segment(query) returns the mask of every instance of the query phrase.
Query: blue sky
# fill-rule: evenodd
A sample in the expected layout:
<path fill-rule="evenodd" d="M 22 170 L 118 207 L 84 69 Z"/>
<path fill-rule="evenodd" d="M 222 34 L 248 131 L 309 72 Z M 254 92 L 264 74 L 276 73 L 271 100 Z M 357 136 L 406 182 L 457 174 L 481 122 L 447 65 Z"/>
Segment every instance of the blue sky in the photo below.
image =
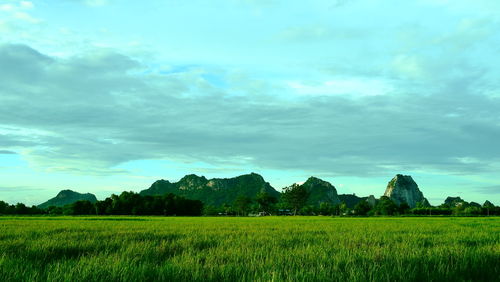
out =
<path fill-rule="evenodd" d="M 448 195 L 482 203 L 487 199 L 500 205 L 500 59 L 500 2 L 492 0 L 472 1 L 423 0 L 413 1 L 330 0 L 324 1 L 231 0 L 219 1 L 115 1 L 111 0 L 19 1 L 0 0 L 0 199 L 13 203 L 39 204 L 64 189 L 95 193 L 99 199 L 126 190 L 142 191 L 157 179 L 177 180 L 186 174 L 193 173 L 210 177 L 232 177 L 243 173 L 258 172 L 278 190 L 313 175 L 332 182 L 340 193 L 381 196 L 390 178 L 398 173 L 411 174 L 432 204 L 440 204 Z"/>

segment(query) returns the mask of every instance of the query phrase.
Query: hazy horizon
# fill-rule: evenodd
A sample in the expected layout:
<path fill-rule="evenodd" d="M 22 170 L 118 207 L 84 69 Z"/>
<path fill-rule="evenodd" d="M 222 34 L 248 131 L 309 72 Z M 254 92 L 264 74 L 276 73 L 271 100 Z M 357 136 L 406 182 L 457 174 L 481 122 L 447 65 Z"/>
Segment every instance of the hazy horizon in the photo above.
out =
<path fill-rule="evenodd" d="M 493 0 L 470 1 L 422 0 L 408 2 L 363 0 L 285 1 L 274 0 L 154 1 L 149 2 L 104 0 L 24 1 L 0 0 L 0 200 L 11 203 L 40 204 L 64 189 L 93 193 L 100 199 L 122 191 L 141 191 L 159 179 L 177 180 L 192 173 L 210 178 L 228 178 L 252 172 L 260 173 L 276 190 L 314 175 L 332 183 L 340 194 L 382 196 L 388 181 L 397 174 L 411 175 L 432 205 L 439 205 L 448 196 L 459 196 L 467 201 L 500 203 L 500 68 L 498 56 L 500 49 L 500 2 Z"/>

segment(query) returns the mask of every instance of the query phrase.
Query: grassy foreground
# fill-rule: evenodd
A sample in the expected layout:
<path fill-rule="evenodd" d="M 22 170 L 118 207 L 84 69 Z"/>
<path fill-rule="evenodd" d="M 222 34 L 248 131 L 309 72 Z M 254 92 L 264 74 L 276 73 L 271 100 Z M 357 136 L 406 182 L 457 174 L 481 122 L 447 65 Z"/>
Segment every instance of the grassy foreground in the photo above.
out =
<path fill-rule="evenodd" d="M 500 218 L 360 218 L 292 217 L 237 218 L 141 217 L 0 217 L 0 280 L 5 281 L 142 281 L 146 280 L 205 281 L 235 280 L 286 281 L 335 281 L 339 280 L 350 281 L 449 281 L 478 280 L 493 281 L 500 276 Z"/>

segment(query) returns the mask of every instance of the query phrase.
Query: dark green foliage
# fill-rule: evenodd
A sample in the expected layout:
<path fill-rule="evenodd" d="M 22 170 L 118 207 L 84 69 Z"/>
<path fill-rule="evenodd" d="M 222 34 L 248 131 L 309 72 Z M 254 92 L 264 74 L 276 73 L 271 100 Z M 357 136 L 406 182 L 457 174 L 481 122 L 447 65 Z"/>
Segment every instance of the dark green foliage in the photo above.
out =
<path fill-rule="evenodd" d="M 272 213 L 274 209 L 274 205 L 278 202 L 278 199 L 267 192 L 263 191 L 259 192 L 256 197 L 256 202 L 258 203 L 259 207 L 259 211 L 264 212 L 270 214 Z"/>
<path fill-rule="evenodd" d="M 353 208 L 360 202 L 366 199 L 368 197 L 359 197 L 354 194 L 342 194 L 338 195 L 340 201 L 345 203 L 346 204 L 348 208 Z"/>
<path fill-rule="evenodd" d="M 241 195 L 237 197 L 233 204 L 234 208 L 239 216 L 243 216 L 248 215 L 250 208 L 251 203 L 252 205 L 252 199 L 249 197 L 242 195 Z"/>
<path fill-rule="evenodd" d="M 399 208 L 390 198 L 386 196 L 382 196 L 376 206 L 374 207 L 374 211 L 375 215 L 393 215 L 397 213 Z"/>
<path fill-rule="evenodd" d="M 434 207 L 423 207 L 421 208 L 415 208 L 410 210 L 411 214 L 416 215 L 430 215 L 428 216 L 437 215 L 450 215 L 452 214 L 452 210 L 450 208 Z"/>
<path fill-rule="evenodd" d="M 0 215 L 33 215 L 42 214 L 45 212 L 42 210 L 35 206 L 29 207 L 22 203 L 18 203 L 15 205 L 10 205 L 6 202 L 0 201 Z"/>
<path fill-rule="evenodd" d="M 321 203 L 318 210 L 318 214 L 323 215 L 335 215 L 335 207 L 339 205 L 333 205 L 329 203 L 325 202 L 324 202 L 322 203 Z"/>
<path fill-rule="evenodd" d="M 399 209 L 398 210 L 399 214 L 408 214 L 410 211 L 410 206 L 405 202 L 404 202 L 399 205 Z"/>
<path fill-rule="evenodd" d="M 293 210 L 293 214 L 296 215 L 299 210 L 305 205 L 308 199 L 309 195 L 308 191 L 306 189 L 303 185 L 293 184 L 293 185 L 286 188 L 284 190 L 281 196 L 283 200 L 283 201 L 287 206 Z"/>
<path fill-rule="evenodd" d="M 62 208 L 52 206 L 47 209 L 47 213 L 52 214 L 77 215 L 162 215 L 169 216 L 173 215 L 194 216 L 198 216 L 202 214 L 203 206 L 203 202 L 196 200 L 190 200 L 183 197 L 172 194 L 167 194 L 163 196 L 142 196 L 133 192 L 123 192 L 119 195 L 113 195 L 103 201 L 98 201 L 94 204 L 88 201 L 80 201 L 67 205 Z"/>
<path fill-rule="evenodd" d="M 64 215 L 91 215 L 96 214 L 96 212 L 94 204 L 89 201 L 77 201 L 77 202 L 64 206 L 62 210 Z"/>
<path fill-rule="evenodd" d="M 88 201 L 92 203 L 98 202 L 97 201 L 97 197 L 96 199 L 95 195 L 89 193 L 83 194 L 69 190 L 63 190 L 59 192 L 57 196 L 37 206 L 40 207 L 38 208 L 45 209 L 51 206 L 61 207 L 79 201 Z"/>
<path fill-rule="evenodd" d="M 364 216 L 368 215 L 368 214 L 372 208 L 370 204 L 366 201 L 364 200 L 355 205 L 354 210 L 354 214 L 357 215 Z"/>

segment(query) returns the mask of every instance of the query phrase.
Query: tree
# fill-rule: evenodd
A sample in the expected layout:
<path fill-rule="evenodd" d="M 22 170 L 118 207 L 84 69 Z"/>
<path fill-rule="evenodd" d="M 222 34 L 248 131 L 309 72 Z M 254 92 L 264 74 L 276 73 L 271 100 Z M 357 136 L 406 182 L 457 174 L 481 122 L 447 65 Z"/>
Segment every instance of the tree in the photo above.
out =
<path fill-rule="evenodd" d="M 366 216 L 371 209 L 371 205 L 366 201 L 364 200 L 357 203 L 354 208 L 355 215 Z"/>
<path fill-rule="evenodd" d="M 306 189 L 302 186 L 297 184 L 293 184 L 292 186 L 285 188 L 284 192 L 282 193 L 282 197 L 285 203 L 294 211 L 294 215 L 296 215 L 298 210 L 299 210 L 304 206 L 308 199 L 309 195 L 309 194 Z"/>
<path fill-rule="evenodd" d="M 483 208 L 486 209 L 486 215 L 490 216 L 490 210 L 493 210 L 495 207 L 490 201 L 486 200 L 483 205 Z"/>
<path fill-rule="evenodd" d="M 410 210 L 410 206 L 405 202 L 402 202 L 399 206 L 399 213 L 402 214 L 408 214 Z"/>
<path fill-rule="evenodd" d="M 237 197 L 233 204 L 239 216 L 240 215 L 246 215 L 248 212 L 249 207 L 252 202 L 251 198 L 248 197 L 243 195 L 241 195 Z"/>
<path fill-rule="evenodd" d="M 319 208 L 319 214 L 324 215 L 333 215 L 334 213 L 334 207 L 331 203 L 325 202 L 321 202 Z"/>
<path fill-rule="evenodd" d="M 261 210 L 262 211 L 270 214 L 272 210 L 272 206 L 278 202 L 278 200 L 274 197 L 272 196 L 268 193 L 264 191 L 262 191 L 256 195 L 256 202 L 258 203 L 260 211 Z"/>
<path fill-rule="evenodd" d="M 338 208 L 339 215 L 343 215 L 348 213 L 349 211 L 349 209 L 347 205 L 343 200 L 339 205 Z"/>
<path fill-rule="evenodd" d="M 17 203 L 15 206 L 15 214 L 23 215 L 28 214 L 30 214 L 30 210 L 25 204 L 21 203 Z"/>
<path fill-rule="evenodd" d="M 398 206 L 388 197 L 386 196 L 382 196 L 377 204 L 374 209 L 375 214 L 380 215 L 391 215 L 395 214 L 398 210 Z"/>
<path fill-rule="evenodd" d="M 9 207 L 9 204 L 5 203 L 7 202 L 0 201 L 0 214 L 7 214 L 7 211 Z"/>

